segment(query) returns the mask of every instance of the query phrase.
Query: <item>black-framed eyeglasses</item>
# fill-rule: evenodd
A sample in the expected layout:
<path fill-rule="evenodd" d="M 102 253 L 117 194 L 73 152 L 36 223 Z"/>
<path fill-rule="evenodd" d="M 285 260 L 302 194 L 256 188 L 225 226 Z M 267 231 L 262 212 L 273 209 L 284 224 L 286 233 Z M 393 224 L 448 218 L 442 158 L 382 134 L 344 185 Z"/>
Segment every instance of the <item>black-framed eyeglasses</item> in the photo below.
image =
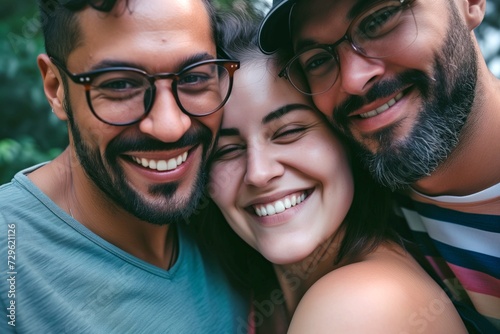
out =
<path fill-rule="evenodd" d="M 338 53 L 335 48 L 346 40 L 354 51 L 368 58 L 383 58 L 395 55 L 409 47 L 416 39 L 418 32 L 416 21 L 411 5 L 416 0 L 386 0 L 375 3 L 353 19 L 343 37 L 332 44 L 323 44 L 315 45 L 301 51 L 288 61 L 284 68 L 280 71 L 279 76 L 284 77 L 299 91 L 308 95 L 316 95 L 326 92 L 336 83 L 340 70 L 340 63 Z"/>
<path fill-rule="evenodd" d="M 240 67 L 239 61 L 223 59 L 206 60 L 189 65 L 177 73 L 165 73 L 149 74 L 139 69 L 127 67 L 116 67 L 99 69 L 79 74 L 73 74 L 57 59 L 50 57 L 51 61 L 70 78 L 73 82 L 84 86 L 89 107 L 92 112 L 98 119 L 107 124 L 121 126 L 130 125 L 138 122 L 144 118 L 150 111 L 154 102 L 156 90 L 155 80 L 172 79 L 172 91 L 178 106 L 185 114 L 196 117 L 207 116 L 221 109 L 228 99 L 232 88 L 234 72 Z"/>

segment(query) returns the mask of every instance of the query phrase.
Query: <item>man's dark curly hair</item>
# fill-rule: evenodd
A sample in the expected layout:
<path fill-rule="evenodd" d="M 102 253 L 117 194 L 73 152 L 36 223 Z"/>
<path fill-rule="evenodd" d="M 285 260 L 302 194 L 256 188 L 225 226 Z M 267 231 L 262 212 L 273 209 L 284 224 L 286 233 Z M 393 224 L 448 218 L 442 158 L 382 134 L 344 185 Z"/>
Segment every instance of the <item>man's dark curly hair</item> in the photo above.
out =
<path fill-rule="evenodd" d="M 109 13 L 115 6 L 119 2 L 124 1 L 127 7 L 129 2 L 134 0 L 38 0 L 38 4 L 40 13 L 40 18 L 43 30 L 45 46 L 45 50 L 47 54 L 65 63 L 69 55 L 78 45 L 81 41 L 81 34 L 79 26 L 77 13 L 89 6 L 98 11 L 105 13 Z M 215 10 L 210 0 L 200 0 L 204 3 L 211 22 L 211 29 L 215 35 Z"/>

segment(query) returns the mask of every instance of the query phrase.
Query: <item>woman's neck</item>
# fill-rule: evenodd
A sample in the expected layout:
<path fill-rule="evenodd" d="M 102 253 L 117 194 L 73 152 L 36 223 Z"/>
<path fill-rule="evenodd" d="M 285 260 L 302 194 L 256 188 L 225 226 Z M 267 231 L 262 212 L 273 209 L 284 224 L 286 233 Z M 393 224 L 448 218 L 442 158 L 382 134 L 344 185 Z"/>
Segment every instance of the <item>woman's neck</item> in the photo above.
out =
<path fill-rule="evenodd" d="M 316 248 L 314 252 L 299 262 L 283 265 L 276 265 L 274 266 L 278 281 L 283 292 L 287 313 L 292 316 L 299 302 L 307 290 L 320 278 L 333 270 L 337 267 L 334 262 L 339 250 L 341 238 L 338 236 L 332 236 Z"/>

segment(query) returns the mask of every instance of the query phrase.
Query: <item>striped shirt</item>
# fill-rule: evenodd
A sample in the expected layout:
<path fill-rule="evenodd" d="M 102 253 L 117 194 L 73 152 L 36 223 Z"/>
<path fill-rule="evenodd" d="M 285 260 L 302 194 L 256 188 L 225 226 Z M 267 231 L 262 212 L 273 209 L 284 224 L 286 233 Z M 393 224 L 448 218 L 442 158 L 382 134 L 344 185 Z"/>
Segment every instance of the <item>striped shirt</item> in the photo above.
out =
<path fill-rule="evenodd" d="M 478 193 L 466 196 L 442 196 L 430 197 L 414 191 L 408 194 L 410 198 L 398 198 L 399 204 L 416 241 L 423 252 L 425 257 L 454 298 L 472 304 L 474 308 L 500 330 L 500 183 Z"/>

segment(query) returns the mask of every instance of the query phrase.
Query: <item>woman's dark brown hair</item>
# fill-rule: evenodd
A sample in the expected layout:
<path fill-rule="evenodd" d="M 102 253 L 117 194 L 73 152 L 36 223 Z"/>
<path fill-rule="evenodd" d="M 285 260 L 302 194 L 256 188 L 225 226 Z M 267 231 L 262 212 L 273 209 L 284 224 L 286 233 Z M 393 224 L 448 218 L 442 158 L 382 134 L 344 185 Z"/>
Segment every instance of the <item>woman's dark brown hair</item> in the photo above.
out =
<path fill-rule="evenodd" d="M 341 226 L 344 235 L 335 262 L 341 265 L 358 261 L 364 255 L 372 251 L 382 242 L 390 240 L 400 243 L 399 236 L 389 227 L 392 217 L 392 208 L 389 192 L 375 182 L 367 170 L 353 153 L 354 147 L 337 133 L 351 156 L 350 163 L 355 185 L 353 202 L 348 213 Z M 275 275 L 271 264 L 236 235 L 226 222 L 222 214 L 213 202 L 209 201 L 207 206 L 200 212 L 199 219 L 193 226 L 197 230 L 208 250 L 216 253 L 235 282 L 245 288 L 264 295 L 277 287 Z M 243 13 L 221 13 L 217 21 L 218 48 L 224 51 L 226 57 L 241 60 L 242 67 L 256 59 L 266 59 L 269 67 L 276 75 L 280 71 L 279 64 L 283 63 L 283 55 L 268 56 L 261 53 L 257 44 L 258 18 L 249 17 Z M 332 174 L 332 178 L 340 176 Z"/>

